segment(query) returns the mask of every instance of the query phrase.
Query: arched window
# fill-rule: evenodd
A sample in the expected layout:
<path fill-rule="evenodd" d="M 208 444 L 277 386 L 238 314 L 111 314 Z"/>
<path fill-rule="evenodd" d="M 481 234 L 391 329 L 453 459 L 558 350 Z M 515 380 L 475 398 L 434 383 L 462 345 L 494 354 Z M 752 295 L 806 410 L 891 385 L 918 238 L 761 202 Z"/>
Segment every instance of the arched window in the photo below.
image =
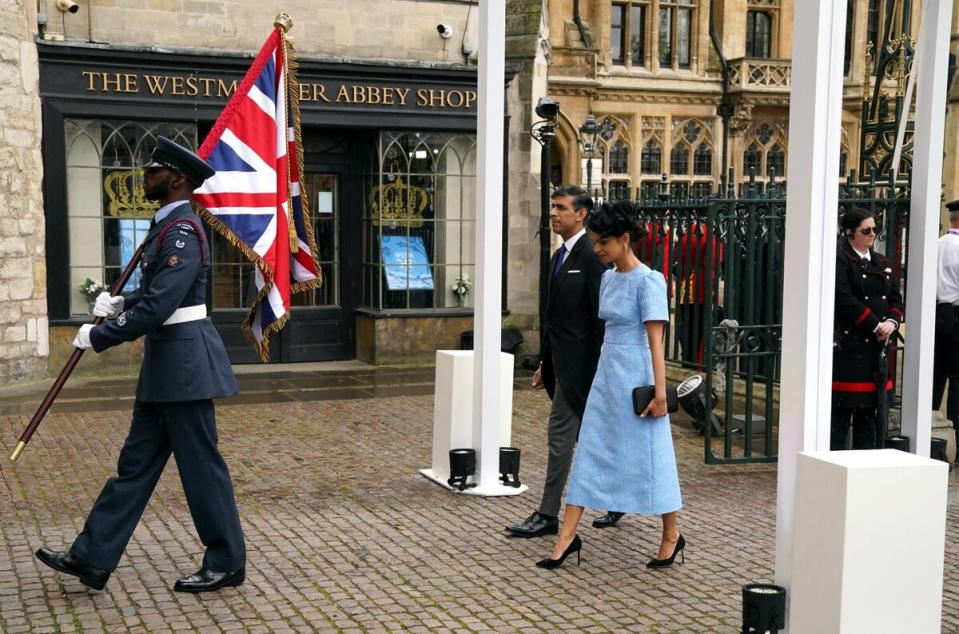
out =
<path fill-rule="evenodd" d="M 620 138 L 610 147 L 609 154 L 609 173 L 618 174 L 624 174 L 628 173 L 628 161 L 629 151 L 627 147 Z"/>
<path fill-rule="evenodd" d="M 693 167 L 693 174 L 699 176 L 712 176 L 712 152 L 710 147 L 702 143 L 696 150 L 694 154 Z"/>
<path fill-rule="evenodd" d="M 748 178 L 751 175 L 756 174 L 756 175 L 760 174 L 761 164 L 761 156 L 759 146 L 755 143 L 751 143 L 747 148 L 744 154 L 743 164 L 744 176 Z"/>
<path fill-rule="evenodd" d="M 662 152 L 660 147 L 655 141 L 649 141 L 644 146 L 641 155 L 641 169 L 643 173 L 650 174 L 656 174 L 660 172 L 662 168 Z"/>
<path fill-rule="evenodd" d="M 689 152 L 687 146 L 681 143 L 675 146 L 672 150 L 670 160 L 670 171 L 672 175 L 689 175 Z"/>
<path fill-rule="evenodd" d="M 767 155 L 767 176 L 771 176 L 774 170 L 777 177 L 783 177 L 785 170 L 785 153 L 782 147 L 777 143 L 772 146 Z"/>

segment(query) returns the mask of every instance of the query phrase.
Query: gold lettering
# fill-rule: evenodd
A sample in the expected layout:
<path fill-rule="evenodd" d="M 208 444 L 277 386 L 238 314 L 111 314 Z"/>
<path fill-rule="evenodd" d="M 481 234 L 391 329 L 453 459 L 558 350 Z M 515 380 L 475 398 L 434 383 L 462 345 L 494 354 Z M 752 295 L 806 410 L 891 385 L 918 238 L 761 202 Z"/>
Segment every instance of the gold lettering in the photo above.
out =
<path fill-rule="evenodd" d="M 171 95 L 180 96 L 185 95 L 184 88 L 184 78 L 180 77 L 171 77 Z"/>
<path fill-rule="evenodd" d="M 305 84 L 298 84 L 298 97 L 300 101 L 310 101 L 310 89 L 309 85 Z"/>
<path fill-rule="evenodd" d="M 230 97 L 235 91 L 238 84 L 238 80 L 234 80 L 229 83 L 224 82 L 223 80 L 217 79 L 217 97 Z"/>
<path fill-rule="evenodd" d="M 381 91 L 379 87 L 373 86 L 369 86 L 367 89 L 367 99 L 366 103 L 375 105 L 382 103 Z"/>
<path fill-rule="evenodd" d="M 199 80 L 203 85 L 203 96 L 207 97 L 211 96 L 210 86 L 214 83 L 214 80 L 209 78 L 199 78 Z"/>
<path fill-rule="evenodd" d="M 341 84 L 337 95 L 336 102 L 343 102 L 350 103 L 350 97 L 345 84 Z"/>
<path fill-rule="evenodd" d="M 429 92 L 430 97 L 429 102 L 429 106 L 433 107 L 438 101 L 439 107 L 446 107 L 445 98 L 445 90 L 432 90 L 432 88 Z"/>
<path fill-rule="evenodd" d="M 469 109 L 474 101 L 475 101 L 477 97 L 477 92 L 470 90 L 466 91 L 465 109 Z"/>
<path fill-rule="evenodd" d="M 111 91 L 111 85 L 113 86 L 112 91 L 115 92 L 120 92 L 121 73 L 115 73 L 109 74 L 103 72 L 102 77 L 103 91 L 107 92 Z"/>
<path fill-rule="evenodd" d="M 405 88 L 395 88 L 395 90 L 400 97 L 400 104 L 405 106 L 407 97 L 411 89 Z"/>
<path fill-rule="evenodd" d="M 367 98 L 366 89 L 363 85 L 353 85 L 353 103 L 366 103 Z"/>
<path fill-rule="evenodd" d="M 121 92 L 132 93 L 138 93 L 137 79 L 137 75 L 128 73 L 124 75 L 124 88 Z"/>
<path fill-rule="evenodd" d="M 187 87 L 186 94 L 189 96 L 196 96 L 199 92 L 197 80 L 195 77 L 187 77 L 185 81 Z"/>
<path fill-rule="evenodd" d="M 94 78 L 99 77 L 100 73 L 91 71 L 82 71 L 81 75 L 87 78 L 87 91 L 95 91 L 94 82 Z"/>
<path fill-rule="evenodd" d="M 382 93 L 382 105 L 395 105 L 394 95 L 395 89 L 391 87 L 384 87 L 381 89 Z"/>
<path fill-rule="evenodd" d="M 449 107 L 454 108 L 460 108 L 463 104 L 465 100 L 465 96 L 464 93 L 458 90 L 452 90 L 447 93 L 447 98 L 446 102 Z M 454 103 L 454 98 L 456 99 L 456 103 Z"/>
<path fill-rule="evenodd" d="M 428 102 L 427 97 L 427 89 L 417 89 L 417 106 L 426 106 Z"/>
<path fill-rule="evenodd" d="M 330 100 L 325 94 L 325 85 L 313 83 L 312 86 L 312 100 L 316 102 L 318 98 L 323 100 L 325 102 L 329 104 Z"/>
<path fill-rule="evenodd" d="M 169 76 L 145 75 L 144 76 L 151 94 L 164 94 L 166 91 L 166 87 L 169 80 Z"/>

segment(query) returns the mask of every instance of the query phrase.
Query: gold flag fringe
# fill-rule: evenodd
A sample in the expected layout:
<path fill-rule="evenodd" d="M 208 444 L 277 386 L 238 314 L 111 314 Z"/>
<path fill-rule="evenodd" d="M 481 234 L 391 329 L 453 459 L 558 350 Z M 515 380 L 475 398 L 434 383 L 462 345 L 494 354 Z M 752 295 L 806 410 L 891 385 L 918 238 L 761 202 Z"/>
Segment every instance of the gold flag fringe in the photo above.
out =
<path fill-rule="evenodd" d="M 310 250 L 311 256 L 317 271 L 317 275 L 315 279 L 303 282 L 297 282 L 291 285 L 291 293 L 297 293 L 322 287 L 323 281 L 323 272 L 318 259 L 318 252 L 312 220 L 309 210 L 309 201 L 304 189 L 304 167 L 301 126 L 301 116 L 299 104 L 298 63 L 296 59 L 293 43 L 285 35 L 285 30 L 282 34 L 287 65 L 287 102 L 292 114 L 295 140 L 294 147 L 300 181 L 301 195 L 301 209 L 307 244 Z M 296 242 L 295 226 L 291 219 L 290 225 L 292 232 L 291 239 Z M 289 210 L 292 217 L 292 203 Z"/>

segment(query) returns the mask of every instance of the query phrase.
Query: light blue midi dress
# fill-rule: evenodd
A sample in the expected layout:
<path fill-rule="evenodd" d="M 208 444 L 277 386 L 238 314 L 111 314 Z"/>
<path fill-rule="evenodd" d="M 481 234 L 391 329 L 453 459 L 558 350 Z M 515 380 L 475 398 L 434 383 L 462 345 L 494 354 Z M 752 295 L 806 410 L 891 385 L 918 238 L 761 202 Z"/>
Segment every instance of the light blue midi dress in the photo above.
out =
<path fill-rule="evenodd" d="M 655 385 L 645 321 L 669 321 L 668 299 L 663 275 L 641 264 L 628 272 L 605 271 L 601 282 L 599 316 L 605 320 L 605 336 L 596 374 L 587 400 L 567 494 L 566 503 L 596 509 L 648 515 L 659 515 L 681 509 L 682 501 L 668 415 L 660 417 L 641 417 L 634 413 L 631 394 L 634 387 Z"/>

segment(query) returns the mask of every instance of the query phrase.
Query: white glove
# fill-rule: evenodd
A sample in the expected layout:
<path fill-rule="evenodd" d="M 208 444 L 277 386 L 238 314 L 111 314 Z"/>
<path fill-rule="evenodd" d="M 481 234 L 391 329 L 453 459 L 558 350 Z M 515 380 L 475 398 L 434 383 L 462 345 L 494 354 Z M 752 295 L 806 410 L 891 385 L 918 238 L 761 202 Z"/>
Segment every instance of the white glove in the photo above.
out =
<path fill-rule="evenodd" d="M 110 319 L 116 319 L 119 313 L 123 311 L 124 303 L 124 298 L 121 296 L 111 296 L 109 292 L 104 291 L 97 296 L 93 310 L 93 315 L 99 317 L 104 317 Z"/>
<path fill-rule="evenodd" d="M 80 349 L 86 349 L 91 347 L 90 332 L 94 326 L 90 324 L 84 324 L 79 330 L 73 342 L 73 346 Z"/>

